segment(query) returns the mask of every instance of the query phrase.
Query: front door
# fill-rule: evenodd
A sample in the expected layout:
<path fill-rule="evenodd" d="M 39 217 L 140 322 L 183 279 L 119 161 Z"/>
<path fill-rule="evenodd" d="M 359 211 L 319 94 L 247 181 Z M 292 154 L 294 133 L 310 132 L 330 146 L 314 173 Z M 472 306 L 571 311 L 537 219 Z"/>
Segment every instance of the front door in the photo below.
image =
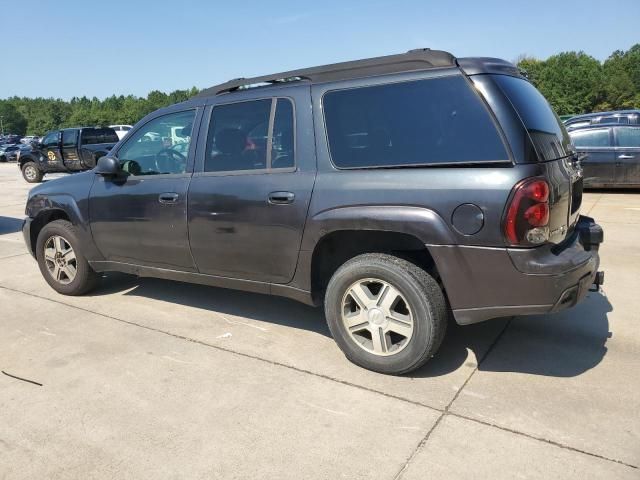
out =
<path fill-rule="evenodd" d="M 43 157 L 41 160 L 45 171 L 50 170 L 54 171 L 63 169 L 63 164 L 60 146 L 61 146 L 61 135 L 60 131 L 54 131 L 45 135 L 42 142 L 42 153 Z"/>
<path fill-rule="evenodd" d="M 121 174 L 112 178 L 99 176 L 93 184 L 89 201 L 89 211 L 92 234 L 98 248 L 107 260 L 132 264 L 186 271 L 195 271 L 189 248 L 187 225 L 187 193 L 192 171 L 194 147 L 191 141 L 192 130 L 199 118 L 195 109 L 167 114 L 154 118 L 135 131 L 115 154 L 121 166 Z M 171 137 L 171 130 L 177 126 L 178 136 Z"/>
<path fill-rule="evenodd" d="M 315 177 L 315 154 L 309 89 L 281 89 L 282 98 L 257 98 L 246 101 L 215 105 L 212 110 L 207 136 L 201 135 L 197 169 L 189 189 L 189 229 L 192 253 L 199 271 L 206 274 L 274 283 L 288 283 L 294 275 L 305 221 Z"/>
<path fill-rule="evenodd" d="M 630 126 L 628 127 L 615 127 L 614 131 L 616 143 L 616 183 L 620 185 L 635 186 L 640 185 L 640 126 Z"/>
<path fill-rule="evenodd" d="M 604 128 L 575 130 L 570 133 L 573 142 L 582 158 L 581 162 L 583 169 L 585 186 L 600 186 L 609 185 L 615 183 L 616 177 L 616 162 L 614 149 L 611 136 L 612 138 L 611 128 Z"/>

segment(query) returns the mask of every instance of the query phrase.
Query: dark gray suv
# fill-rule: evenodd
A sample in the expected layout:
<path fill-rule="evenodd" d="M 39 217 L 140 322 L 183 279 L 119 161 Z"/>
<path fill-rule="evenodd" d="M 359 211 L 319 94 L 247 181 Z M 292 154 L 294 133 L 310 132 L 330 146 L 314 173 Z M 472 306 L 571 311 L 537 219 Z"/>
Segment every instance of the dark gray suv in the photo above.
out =
<path fill-rule="evenodd" d="M 333 337 L 350 360 L 372 370 L 396 375 L 414 370 L 435 354 L 443 338 L 450 313 L 460 325 L 503 316 L 553 312 L 576 305 L 591 287 L 602 283 L 598 253 L 603 231 L 591 219 L 580 215 L 583 181 L 567 132 L 542 95 L 509 62 L 488 58 L 456 58 L 447 52 L 427 50 L 236 80 L 208 89 L 189 101 L 159 110 L 142 119 L 92 171 L 52 181 L 30 190 L 23 235 L 47 282 L 61 294 L 80 295 L 95 285 L 102 271 L 115 271 L 284 296 L 324 308 Z"/>

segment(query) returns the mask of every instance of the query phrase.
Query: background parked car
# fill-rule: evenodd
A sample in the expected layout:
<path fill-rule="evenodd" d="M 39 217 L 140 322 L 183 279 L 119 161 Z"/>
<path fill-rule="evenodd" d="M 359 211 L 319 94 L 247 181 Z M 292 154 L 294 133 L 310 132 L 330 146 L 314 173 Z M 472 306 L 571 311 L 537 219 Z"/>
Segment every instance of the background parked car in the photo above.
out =
<path fill-rule="evenodd" d="M 119 139 L 122 139 L 128 132 L 133 127 L 130 125 L 110 125 L 110 128 L 113 128 L 117 135 Z"/>
<path fill-rule="evenodd" d="M 8 161 L 8 157 L 10 154 L 19 150 L 19 146 L 12 144 L 2 144 L 4 145 L 0 145 L 0 162 L 6 162 Z"/>
<path fill-rule="evenodd" d="M 29 145 L 30 144 L 34 142 L 38 142 L 40 141 L 40 137 L 36 136 L 24 136 L 20 141 L 21 143 Z"/>
<path fill-rule="evenodd" d="M 573 116 L 563 122 L 568 130 L 594 125 L 636 125 L 640 124 L 640 110 L 622 110 L 618 111 L 600 112 Z"/>
<path fill-rule="evenodd" d="M 635 188 L 640 187 L 640 125 L 593 125 L 588 127 L 576 128 L 568 132 L 581 158 L 585 187 L 614 187 Z"/>

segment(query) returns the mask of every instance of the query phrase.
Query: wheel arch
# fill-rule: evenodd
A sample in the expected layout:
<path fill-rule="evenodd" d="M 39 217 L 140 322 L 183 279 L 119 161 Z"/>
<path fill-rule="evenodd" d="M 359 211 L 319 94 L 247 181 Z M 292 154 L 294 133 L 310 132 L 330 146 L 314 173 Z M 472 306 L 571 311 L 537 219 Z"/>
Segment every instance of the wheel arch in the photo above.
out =
<path fill-rule="evenodd" d="M 33 218 L 29 231 L 31 252 L 35 257 L 36 253 L 36 249 L 37 241 L 39 234 L 44 226 L 56 220 L 66 220 L 73 223 L 67 212 L 61 208 L 52 208 L 50 209 L 42 210 Z"/>
<path fill-rule="evenodd" d="M 418 266 L 429 273 L 439 282 L 440 278 L 436 264 L 427 246 L 416 236 L 405 232 L 394 230 L 360 230 L 346 229 L 332 231 L 321 237 L 313 250 L 310 262 L 310 287 L 312 299 L 315 304 L 320 304 L 329 281 L 337 269 L 348 260 L 362 254 L 369 253 L 385 253 L 402 258 Z"/>

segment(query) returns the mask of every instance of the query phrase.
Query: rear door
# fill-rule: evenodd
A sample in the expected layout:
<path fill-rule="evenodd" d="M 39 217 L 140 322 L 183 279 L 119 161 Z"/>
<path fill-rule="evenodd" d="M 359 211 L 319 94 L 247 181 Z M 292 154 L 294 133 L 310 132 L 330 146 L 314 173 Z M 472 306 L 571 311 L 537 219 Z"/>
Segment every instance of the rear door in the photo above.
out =
<path fill-rule="evenodd" d="M 310 88 L 306 86 L 277 89 L 277 96 L 256 93 L 249 100 L 245 92 L 242 101 L 216 99 L 216 103 L 205 113 L 208 129 L 203 127 L 198 149 L 197 167 L 189 188 L 189 233 L 191 250 L 199 272 L 218 276 L 275 283 L 288 283 L 294 275 L 306 216 L 315 178 L 315 153 L 311 112 Z"/>
<path fill-rule="evenodd" d="M 581 158 L 581 164 L 583 169 L 584 181 L 584 186 L 605 186 L 614 184 L 616 181 L 616 162 L 615 153 L 612 141 L 612 132 L 610 127 L 580 129 L 569 132 L 578 153 Z"/>
<path fill-rule="evenodd" d="M 78 149 L 78 143 L 79 129 L 66 129 L 62 131 L 62 156 L 65 167 L 73 172 L 81 169 L 81 164 Z"/>
<path fill-rule="evenodd" d="M 618 185 L 629 186 L 640 185 L 640 126 L 628 126 L 623 127 L 614 127 L 616 166 L 616 182 Z"/>

